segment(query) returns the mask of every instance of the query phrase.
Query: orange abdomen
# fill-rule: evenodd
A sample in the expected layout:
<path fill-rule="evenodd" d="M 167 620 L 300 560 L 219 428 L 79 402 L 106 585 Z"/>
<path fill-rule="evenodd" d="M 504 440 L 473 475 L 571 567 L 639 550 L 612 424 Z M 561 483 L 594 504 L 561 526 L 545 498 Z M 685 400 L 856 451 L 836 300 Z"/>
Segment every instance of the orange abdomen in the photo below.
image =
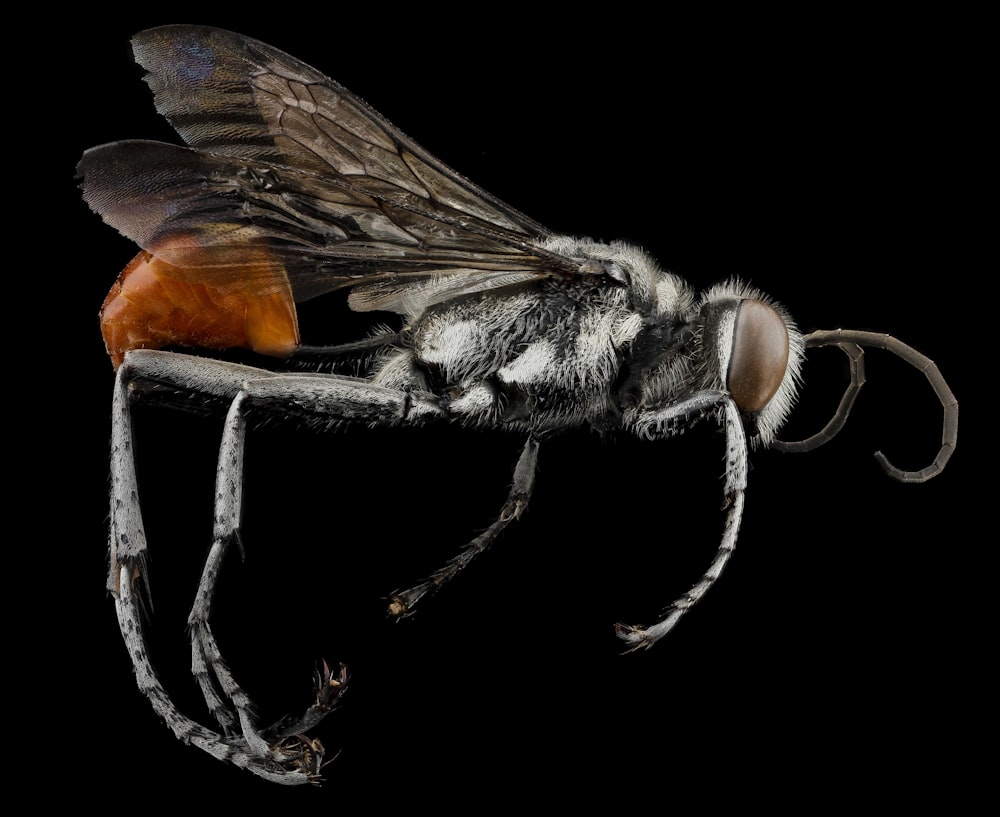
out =
<path fill-rule="evenodd" d="M 296 312 L 290 286 L 287 282 L 272 282 L 266 293 L 251 292 L 235 283 L 216 285 L 165 262 L 148 252 L 142 250 L 125 268 L 109 292 L 100 312 L 101 331 L 109 354 L 116 370 L 127 351 L 140 348 L 159 348 L 175 345 L 210 349 L 247 348 L 270 356 L 287 356 L 299 345 L 299 336 Z"/>

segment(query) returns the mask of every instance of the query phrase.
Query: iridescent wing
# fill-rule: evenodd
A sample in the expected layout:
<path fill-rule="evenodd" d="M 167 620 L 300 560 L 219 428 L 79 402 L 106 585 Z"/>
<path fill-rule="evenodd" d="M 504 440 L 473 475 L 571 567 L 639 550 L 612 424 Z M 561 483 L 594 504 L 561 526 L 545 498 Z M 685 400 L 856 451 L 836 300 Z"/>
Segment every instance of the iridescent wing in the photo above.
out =
<path fill-rule="evenodd" d="M 338 288 L 360 287 L 351 303 L 357 309 L 394 309 L 403 313 L 449 297 L 553 275 L 576 274 L 578 263 L 537 246 L 550 232 L 446 167 L 346 89 L 303 63 L 263 43 L 223 30 L 194 26 L 168 26 L 139 33 L 132 42 L 136 61 L 145 68 L 156 106 L 188 144 L 187 148 L 149 141 L 122 141 L 87 150 L 79 164 L 84 199 L 111 225 L 161 261 L 170 274 L 258 295 L 290 284 L 295 301 L 301 301 Z"/>

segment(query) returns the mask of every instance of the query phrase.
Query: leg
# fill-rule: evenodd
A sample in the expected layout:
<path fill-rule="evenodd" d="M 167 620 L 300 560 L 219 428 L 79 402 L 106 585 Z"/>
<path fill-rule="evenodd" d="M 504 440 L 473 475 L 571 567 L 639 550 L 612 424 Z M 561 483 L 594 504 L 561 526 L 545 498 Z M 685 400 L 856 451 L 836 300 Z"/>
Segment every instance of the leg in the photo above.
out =
<path fill-rule="evenodd" d="M 528 437 L 514 471 L 511 489 L 498 517 L 483 533 L 464 546 L 461 551 L 427 579 L 407 590 L 393 593 L 389 607 L 389 614 L 396 617 L 404 617 L 410 615 L 418 601 L 426 595 L 436 591 L 466 568 L 476 557 L 486 550 L 511 521 L 519 519 L 526 508 L 532 493 L 537 464 L 538 440 L 534 437 Z"/>
<path fill-rule="evenodd" d="M 294 405 L 296 419 L 313 426 L 328 427 L 347 422 L 359 422 L 369 425 L 415 422 L 445 414 L 433 397 L 376 387 L 362 380 L 332 375 L 269 375 L 246 380 L 232 401 L 224 427 L 217 471 L 213 541 L 188 620 L 192 647 L 192 668 L 215 718 L 225 727 L 232 729 L 238 721 L 242 741 L 259 757 L 282 757 L 288 750 L 299 752 L 304 744 L 288 739 L 321 721 L 333 708 L 346 685 L 346 675 L 342 669 L 338 676 L 325 666 L 318 676 L 315 702 L 300 718 L 286 719 L 264 730 L 258 725 L 253 702 L 237 682 L 222 655 L 211 628 L 210 619 L 213 598 L 226 551 L 239 538 L 242 510 L 244 449 L 248 413 L 252 411 L 283 415 Z"/>
<path fill-rule="evenodd" d="M 252 715 L 253 707 L 226 667 L 207 622 L 215 583 L 224 550 L 238 534 L 245 405 L 285 406 L 290 399 L 317 424 L 330 425 L 345 421 L 388 422 L 443 414 L 434 401 L 384 389 L 374 389 L 362 380 L 316 375 L 281 376 L 264 370 L 164 352 L 142 351 L 129 354 L 120 368 L 115 385 L 112 434 L 111 525 L 109 586 L 115 596 L 121 630 L 134 665 L 139 686 L 159 714 L 180 739 L 270 780 L 290 784 L 315 782 L 323 759 L 322 745 L 295 733 L 318 722 L 332 707 L 343 690 L 347 674 L 325 668 L 317 674 L 316 700 L 300 718 L 285 720 L 265 730 L 259 730 Z M 215 539 L 191 615 L 194 669 L 209 706 L 224 728 L 233 729 L 238 720 L 242 733 L 221 735 L 203 727 L 179 713 L 150 665 L 137 589 L 146 581 L 146 544 L 132 452 L 130 393 L 138 382 L 153 389 L 235 406 L 227 422 L 218 472 Z"/>
<path fill-rule="evenodd" d="M 110 568 L 108 586 L 114 596 L 120 628 L 135 671 L 138 687 L 150 701 L 153 708 L 179 739 L 272 782 L 298 784 L 316 781 L 323 754 L 321 745 L 315 742 L 281 744 L 281 752 L 262 757 L 243 737 L 221 735 L 184 716 L 175 706 L 152 667 L 142 621 L 142 602 L 138 594 L 148 590 L 147 551 L 134 465 L 132 427 L 129 406 L 132 381 L 137 378 L 167 385 L 172 389 L 218 399 L 233 399 L 245 377 L 268 373 L 247 367 L 216 363 L 159 352 L 140 352 L 130 354 L 119 369 L 113 399 L 110 524 Z"/>
<path fill-rule="evenodd" d="M 630 650 L 649 647 L 672 630 L 689 609 L 700 600 L 720 576 L 734 549 L 743 512 L 748 463 L 746 441 L 741 418 L 734 402 L 722 392 L 706 392 L 682 402 L 659 410 L 643 413 L 634 423 L 635 431 L 642 436 L 653 438 L 671 433 L 682 424 L 713 409 L 721 410 L 720 421 L 725 429 L 727 450 L 724 507 L 726 511 L 722 538 L 712 563 L 699 581 L 686 593 L 674 601 L 666 610 L 660 621 L 648 627 L 619 624 L 615 628 L 619 637 L 630 645 Z"/>
<path fill-rule="evenodd" d="M 110 524 L 110 564 L 108 587 L 114 596 L 119 597 L 122 574 L 133 584 L 143 583 L 148 593 L 146 564 L 147 545 L 138 498 L 138 488 L 133 457 L 133 439 L 130 403 L 135 381 L 168 386 L 173 391 L 228 405 L 235 397 L 244 381 L 249 378 L 271 375 L 264 370 L 156 351 L 140 351 L 128 355 L 118 371 L 114 388 L 112 412 Z"/>
<path fill-rule="evenodd" d="M 160 683 L 149 661 L 141 621 L 140 604 L 134 597 L 128 567 L 122 566 L 121 591 L 115 601 L 120 627 L 135 670 L 138 687 L 150 701 L 154 710 L 181 741 L 201 749 L 216 758 L 246 770 L 268 781 L 289 785 L 319 782 L 324 750 L 318 741 L 310 741 L 300 735 L 293 739 L 287 738 L 277 744 L 278 751 L 264 760 L 239 738 L 224 736 L 206 728 L 183 715 L 176 707 Z"/>

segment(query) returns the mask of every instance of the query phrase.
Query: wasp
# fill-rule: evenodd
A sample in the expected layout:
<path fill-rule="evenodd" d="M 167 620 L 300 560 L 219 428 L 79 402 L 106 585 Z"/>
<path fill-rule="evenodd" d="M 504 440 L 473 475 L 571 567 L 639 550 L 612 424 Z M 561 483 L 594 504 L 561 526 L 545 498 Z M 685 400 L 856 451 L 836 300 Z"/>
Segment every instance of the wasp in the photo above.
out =
<path fill-rule="evenodd" d="M 942 445 L 932 464 L 906 472 L 876 454 L 890 478 L 927 481 L 944 469 L 957 441 L 958 403 L 933 361 L 892 336 L 841 329 L 802 335 L 781 303 L 735 278 L 699 293 L 638 247 L 553 233 L 444 165 L 345 88 L 304 63 L 254 39 L 210 27 L 165 26 L 136 34 L 132 46 L 159 110 L 187 144 L 123 140 L 89 149 L 77 166 L 84 200 L 109 224 L 141 248 L 115 282 L 100 312 L 102 334 L 114 368 L 108 585 L 140 689 L 179 739 L 268 780 L 285 784 L 317 782 L 325 759 L 321 742 L 304 735 L 336 707 L 349 681 L 345 667 L 324 665 L 316 672 L 314 701 L 299 715 L 265 726 L 225 661 L 209 622 L 223 557 L 240 536 L 246 432 L 254 417 L 279 417 L 316 430 L 448 423 L 520 434 L 524 441 L 505 503 L 493 522 L 430 577 L 391 596 L 388 613 L 401 618 L 462 571 L 525 511 L 533 491 L 540 447 L 552 434 L 583 427 L 650 440 L 670 439 L 701 421 L 715 425 L 725 439 L 722 533 L 714 558 L 700 579 L 649 626 L 617 625 L 617 633 L 629 649 L 648 648 L 668 634 L 714 584 L 733 553 L 743 513 L 750 449 L 810 450 L 832 439 L 845 423 L 864 380 L 863 347 L 888 350 L 923 372 L 944 408 Z M 217 468 L 212 542 L 188 620 L 193 672 L 219 730 L 209 729 L 179 711 L 150 662 L 142 614 L 149 568 L 133 451 L 132 404 L 153 391 L 218 407 L 226 413 Z M 805 349 L 837 345 L 849 358 L 852 379 L 831 422 L 806 441 L 784 442 L 778 436 L 796 401 Z M 352 311 L 398 315 L 398 325 L 337 346 L 308 345 L 300 338 L 297 303 L 342 290 Z M 215 351 L 249 349 L 261 364 L 236 363 Z"/>

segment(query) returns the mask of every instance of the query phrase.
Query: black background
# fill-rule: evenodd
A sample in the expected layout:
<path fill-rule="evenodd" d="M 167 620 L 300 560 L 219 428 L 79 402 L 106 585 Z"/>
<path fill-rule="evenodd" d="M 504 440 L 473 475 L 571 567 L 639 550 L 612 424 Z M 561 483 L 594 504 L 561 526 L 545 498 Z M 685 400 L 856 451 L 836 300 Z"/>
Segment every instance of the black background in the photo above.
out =
<path fill-rule="evenodd" d="M 530 802 L 575 807 L 610 797 L 627 812 L 652 799 L 668 809 L 692 797 L 778 804 L 881 802 L 963 797 L 978 775 L 964 731 L 979 723 L 979 652 L 965 641 L 981 614 L 972 584 L 983 546 L 970 457 L 993 441 L 970 433 L 978 351 L 968 327 L 978 317 L 972 239 L 982 227 L 965 203 L 978 184 L 978 108 L 966 85 L 977 59 L 962 21 L 899 19 L 596 19 L 559 27 L 505 11 L 458 19 L 366 9 L 299 8 L 240 14 L 175 11 L 60 23 L 57 36 L 38 36 L 46 57 L 19 99 L 43 133 L 45 216 L 32 266 L 30 348 L 56 363 L 39 377 L 45 457 L 26 466 L 31 495 L 47 497 L 31 550 L 45 555 L 22 574 L 51 617 L 43 627 L 21 611 L 17 628 L 38 652 L 25 679 L 45 715 L 28 765 L 91 802 L 138 802 L 199 792 L 210 803 L 376 812 L 422 806 L 445 812 Z M 706 427 L 671 443 L 609 442 L 579 431 L 544 446 L 531 510 L 474 567 L 405 623 L 386 621 L 383 597 L 434 569 L 494 516 L 504 497 L 520 440 L 449 429 L 317 436 L 285 428 L 254 435 L 249 443 L 246 561 L 229 563 L 214 625 L 235 670 L 268 718 L 305 704 L 317 660 L 347 661 L 354 676 L 343 707 L 315 732 L 337 757 L 322 789 L 282 790 L 177 743 L 137 692 L 104 583 L 108 436 L 112 378 L 95 319 L 106 291 L 134 249 L 85 208 L 72 177 L 84 148 L 123 137 L 176 139 L 156 113 L 127 45 L 135 30 L 171 21 L 215 24 L 265 40 L 334 76 L 458 171 L 557 231 L 636 242 L 699 288 L 737 274 L 786 303 L 804 329 L 846 327 L 891 332 L 936 359 L 963 405 L 962 441 L 946 473 L 924 485 L 898 485 L 882 475 L 870 454 L 879 447 L 903 467 L 922 467 L 940 440 L 940 412 L 921 375 L 879 351 L 867 356 L 869 384 L 838 441 L 809 455 L 754 453 L 741 538 L 724 577 L 678 629 L 651 651 L 624 656 L 611 626 L 617 621 L 648 623 L 707 567 L 720 533 L 721 440 Z M 218 422 L 149 409 L 137 417 L 140 480 L 152 551 L 154 662 L 185 711 L 205 720 L 188 668 L 184 622 L 209 540 Z M 833 352 L 812 357 L 794 428 L 804 435 L 824 422 L 843 382 L 844 364 Z"/>

